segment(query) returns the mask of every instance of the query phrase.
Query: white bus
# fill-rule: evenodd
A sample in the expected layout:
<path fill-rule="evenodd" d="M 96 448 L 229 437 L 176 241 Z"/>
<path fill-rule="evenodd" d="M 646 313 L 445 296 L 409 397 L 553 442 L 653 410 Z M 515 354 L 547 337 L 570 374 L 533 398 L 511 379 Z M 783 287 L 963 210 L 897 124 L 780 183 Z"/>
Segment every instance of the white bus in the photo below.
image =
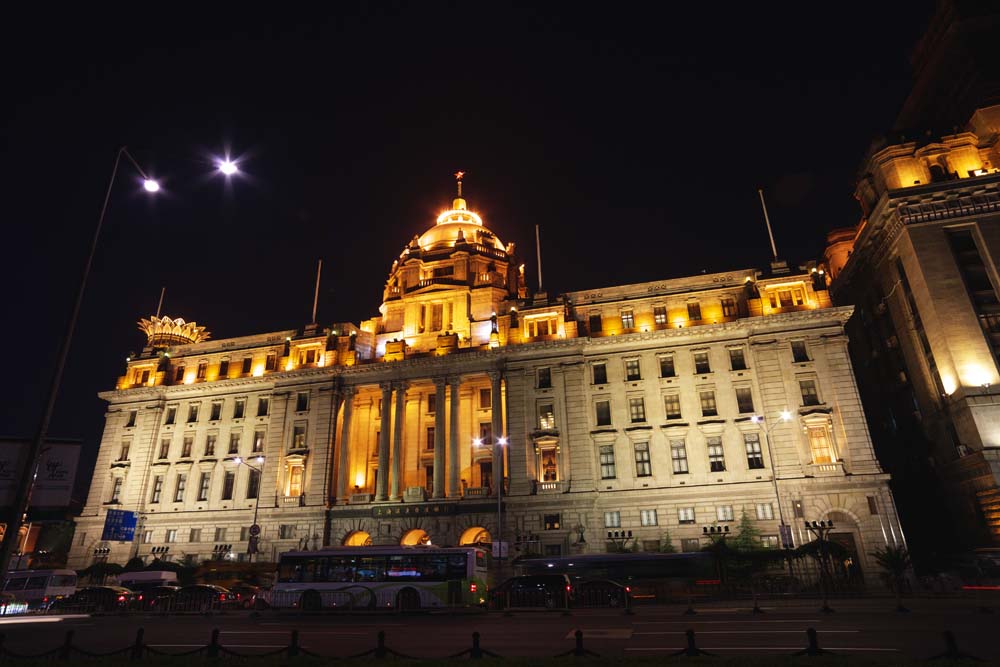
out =
<path fill-rule="evenodd" d="M 298 607 L 309 610 L 327 607 L 368 609 L 381 608 L 415 609 L 423 607 L 474 606 L 485 605 L 488 561 L 487 552 L 474 546 L 447 548 L 428 546 L 370 546 L 366 547 L 335 547 L 314 551 L 284 552 L 279 559 L 277 581 L 271 590 L 269 603 L 275 607 Z"/>
<path fill-rule="evenodd" d="M 77 581 L 77 575 L 74 570 L 64 569 L 54 569 L 50 570 L 33 570 L 7 571 L 1 591 L 13 595 L 15 600 L 26 603 L 30 609 L 47 608 L 54 600 L 72 595 L 76 591 Z"/>

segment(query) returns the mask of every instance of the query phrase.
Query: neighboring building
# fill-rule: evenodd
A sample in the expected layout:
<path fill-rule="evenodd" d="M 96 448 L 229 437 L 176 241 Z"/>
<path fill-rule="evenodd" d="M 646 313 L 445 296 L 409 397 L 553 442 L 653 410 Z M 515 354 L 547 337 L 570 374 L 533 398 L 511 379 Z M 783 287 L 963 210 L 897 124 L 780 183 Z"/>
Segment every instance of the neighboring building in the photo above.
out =
<path fill-rule="evenodd" d="M 1000 545 L 1000 406 L 998 364 L 1000 349 L 1000 306 L 997 262 L 1000 252 L 1000 105 L 977 110 L 963 131 L 882 147 L 866 157 L 856 192 L 864 217 L 857 228 L 830 232 L 826 260 L 835 303 L 855 305 L 856 312 L 849 324 L 852 356 L 879 457 L 893 477 L 904 520 L 918 555 L 964 550 L 975 546 Z"/>
<path fill-rule="evenodd" d="M 834 537 L 851 547 L 863 569 L 871 570 L 870 552 L 903 539 L 887 481 L 874 455 L 850 364 L 844 326 L 853 309 L 833 307 L 819 272 L 771 275 L 744 270 L 529 298 L 513 245 L 504 245 L 468 207 L 460 195 L 431 228 L 411 241 L 392 265 L 378 316 L 359 325 L 339 324 L 212 341 L 203 327 L 164 317 L 141 321 L 149 345 L 127 367 L 116 388 L 100 395 L 108 402 L 107 422 L 88 501 L 78 524 L 72 562 L 81 567 L 97 557 L 124 563 L 133 554 L 192 560 L 218 556 L 245 557 L 253 517 L 262 527 L 260 557 L 273 560 L 283 550 L 334 544 L 401 543 L 463 544 L 501 539 L 512 543 L 511 554 L 604 551 L 608 531 L 630 531 L 637 548 L 657 551 L 668 534 L 677 550 L 695 550 L 706 544 L 706 527 L 735 524 L 746 511 L 771 545 L 777 546 L 781 519 L 791 526 L 795 544 L 812 539 L 801 527 L 804 520 L 834 519 Z M 108 508 L 139 512 L 137 543 L 106 543 L 100 537 Z M 504 519 L 497 523 L 500 488 Z"/>

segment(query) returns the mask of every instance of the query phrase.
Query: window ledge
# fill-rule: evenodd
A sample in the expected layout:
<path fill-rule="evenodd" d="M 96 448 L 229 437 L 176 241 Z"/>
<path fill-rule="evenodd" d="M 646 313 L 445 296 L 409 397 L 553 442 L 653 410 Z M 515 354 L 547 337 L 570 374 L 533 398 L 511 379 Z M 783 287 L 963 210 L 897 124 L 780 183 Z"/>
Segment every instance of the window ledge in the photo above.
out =
<path fill-rule="evenodd" d="M 799 408 L 799 412 L 800 416 L 806 416 L 812 414 L 832 414 L 832 407 L 822 403 L 815 405 L 803 406 Z"/>
<path fill-rule="evenodd" d="M 617 429 L 609 426 L 607 427 L 599 427 L 596 429 L 590 431 L 591 435 L 600 434 L 613 433 L 617 433 Z"/>
<path fill-rule="evenodd" d="M 647 424 L 640 424 L 636 425 L 629 426 L 624 429 L 627 432 L 643 430 L 651 430 L 653 427 Z"/>
<path fill-rule="evenodd" d="M 726 420 L 721 418 L 712 418 L 700 420 L 696 423 L 700 426 L 702 425 L 715 424 L 724 424 Z"/>
<path fill-rule="evenodd" d="M 130 460 L 119 460 L 111 463 L 111 468 L 122 468 L 130 466 Z"/>

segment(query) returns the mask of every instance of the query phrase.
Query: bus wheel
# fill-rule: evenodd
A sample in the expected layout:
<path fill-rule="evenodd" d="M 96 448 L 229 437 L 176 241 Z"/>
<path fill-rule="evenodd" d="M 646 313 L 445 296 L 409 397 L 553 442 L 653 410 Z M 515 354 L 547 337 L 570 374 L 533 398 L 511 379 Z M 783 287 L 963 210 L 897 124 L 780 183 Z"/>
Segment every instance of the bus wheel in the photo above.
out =
<path fill-rule="evenodd" d="M 322 598 L 319 592 L 314 589 L 310 589 L 303 592 L 299 601 L 299 608 L 303 611 L 320 611 L 322 608 Z"/>
<path fill-rule="evenodd" d="M 397 594 L 397 608 L 401 610 L 416 610 L 420 608 L 420 599 L 418 591 L 412 588 L 404 588 Z"/>

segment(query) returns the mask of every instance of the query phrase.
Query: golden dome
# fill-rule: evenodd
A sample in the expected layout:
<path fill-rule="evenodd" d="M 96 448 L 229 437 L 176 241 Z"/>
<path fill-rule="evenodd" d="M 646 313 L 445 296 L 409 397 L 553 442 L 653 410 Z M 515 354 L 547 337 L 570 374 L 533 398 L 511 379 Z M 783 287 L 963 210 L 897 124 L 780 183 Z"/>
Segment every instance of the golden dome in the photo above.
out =
<path fill-rule="evenodd" d="M 182 345 L 200 342 L 209 339 L 210 335 L 205 326 L 200 326 L 193 322 L 186 322 L 181 318 L 172 319 L 166 316 L 162 317 L 153 316 L 149 319 L 143 319 L 138 322 L 139 329 L 147 335 L 147 345 L 154 347 L 165 347 L 173 345 Z"/>

